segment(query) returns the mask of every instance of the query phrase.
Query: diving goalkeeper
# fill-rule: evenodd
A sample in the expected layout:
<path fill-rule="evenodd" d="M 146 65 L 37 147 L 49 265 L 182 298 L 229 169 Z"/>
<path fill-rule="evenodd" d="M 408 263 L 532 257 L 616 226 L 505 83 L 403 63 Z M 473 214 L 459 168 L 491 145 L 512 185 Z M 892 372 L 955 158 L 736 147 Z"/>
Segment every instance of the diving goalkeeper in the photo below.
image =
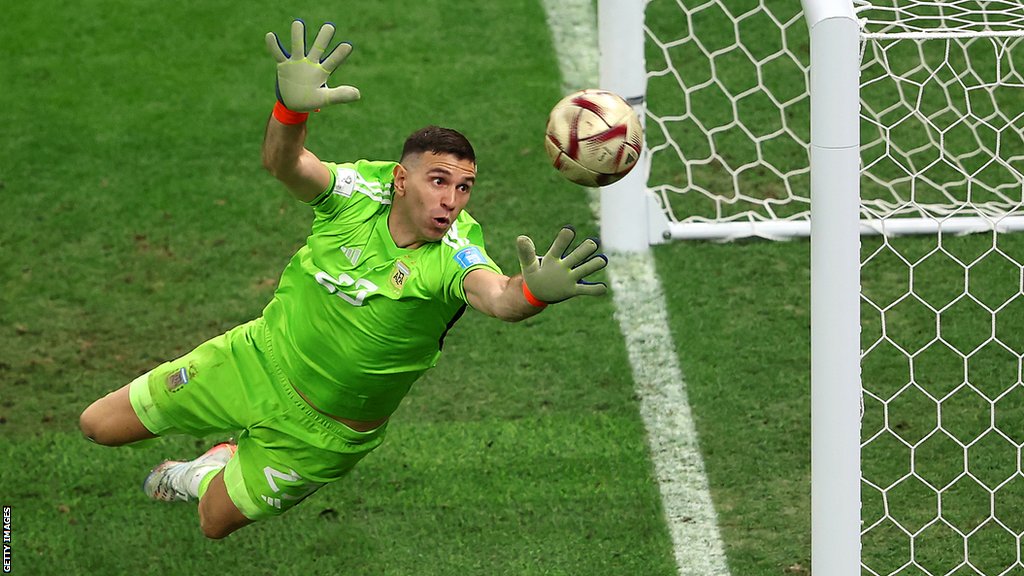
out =
<path fill-rule="evenodd" d="M 324 162 L 304 147 L 308 112 L 359 99 L 359 90 L 350 86 L 327 87 L 327 79 L 352 51 L 346 42 L 329 51 L 335 27 L 325 23 L 307 53 L 304 24 L 297 19 L 291 26 L 291 55 L 272 32 L 267 35 L 268 48 L 276 60 L 278 101 L 267 124 L 262 150 L 263 164 L 295 197 L 313 207 L 312 234 L 283 271 L 278 289 L 260 317 L 204 343 L 181 358 L 166 363 L 92 403 L 79 418 L 84 436 L 99 444 L 117 446 L 166 434 L 237 435 L 237 442 L 218 444 L 192 461 L 167 461 L 154 468 L 144 482 L 145 494 L 160 501 L 198 501 L 201 530 L 209 538 L 221 538 L 254 521 L 282 514 L 324 485 L 337 480 L 384 440 L 389 418 L 417 378 L 437 363 L 445 336 L 468 306 L 505 321 L 518 321 L 538 313 L 547 305 L 580 295 L 604 295 L 607 286 L 583 280 L 608 264 L 591 238 L 570 249 L 575 234 L 569 226 L 561 230 L 542 259 L 537 256 L 533 242 L 523 235 L 516 240 L 522 274 L 506 277 L 486 253 L 481 227 L 465 210 L 476 179 L 475 153 L 469 141 L 458 131 L 432 126 L 414 132 L 405 142 L 399 161 Z"/>

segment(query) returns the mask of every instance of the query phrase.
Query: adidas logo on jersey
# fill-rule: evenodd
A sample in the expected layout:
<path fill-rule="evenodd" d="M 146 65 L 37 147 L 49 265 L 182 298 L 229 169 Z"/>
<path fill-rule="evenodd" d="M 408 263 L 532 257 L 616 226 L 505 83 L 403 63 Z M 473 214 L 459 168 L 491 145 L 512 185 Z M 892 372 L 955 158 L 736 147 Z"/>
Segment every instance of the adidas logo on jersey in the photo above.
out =
<path fill-rule="evenodd" d="M 345 247 L 341 247 L 340 250 L 348 259 L 353 265 L 357 265 L 359 258 L 361 254 L 361 249 L 349 248 Z"/>

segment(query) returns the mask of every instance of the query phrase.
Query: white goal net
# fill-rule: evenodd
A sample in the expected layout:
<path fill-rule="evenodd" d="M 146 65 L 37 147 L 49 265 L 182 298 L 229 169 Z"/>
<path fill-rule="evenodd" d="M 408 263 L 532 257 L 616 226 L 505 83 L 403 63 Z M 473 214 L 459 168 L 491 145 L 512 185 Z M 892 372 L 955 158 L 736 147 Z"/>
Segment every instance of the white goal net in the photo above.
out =
<path fill-rule="evenodd" d="M 798 2 L 768 0 L 650 0 L 647 5 L 647 136 L 651 159 L 648 189 L 657 196 L 672 237 L 728 239 L 752 235 L 773 238 L 808 235 L 809 212 L 808 35 Z M 1022 100 L 1011 92 L 1024 84 L 1020 55 L 1013 56 L 1024 29 L 1019 2 L 899 1 L 887 4 L 856 1 L 855 8 L 863 26 L 861 94 L 862 182 L 862 223 L 865 233 L 934 233 L 940 224 L 948 233 L 1024 228 L 1021 216 Z"/>
<path fill-rule="evenodd" d="M 861 333 L 864 416 L 862 423 L 862 563 L 865 574 L 1024 574 L 1020 543 L 1024 531 L 1024 477 L 1021 473 L 1021 447 L 1024 443 L 1024 387 L 1020 379 L 1024 350 L 1024 299 L 1021 292 L 1024 239 L 1001 232 L 1019 229 L 1024 177 L 1024 53 L 1019 49 L 1024 32 L 1024 7 L 1020 2 L 904 1 L 854 4 L 862 24 L 861 111 L 862 212 L 883 230 L 903 218 L 913 219 L 927 236 L 864 238 L 861 250 Z"/>

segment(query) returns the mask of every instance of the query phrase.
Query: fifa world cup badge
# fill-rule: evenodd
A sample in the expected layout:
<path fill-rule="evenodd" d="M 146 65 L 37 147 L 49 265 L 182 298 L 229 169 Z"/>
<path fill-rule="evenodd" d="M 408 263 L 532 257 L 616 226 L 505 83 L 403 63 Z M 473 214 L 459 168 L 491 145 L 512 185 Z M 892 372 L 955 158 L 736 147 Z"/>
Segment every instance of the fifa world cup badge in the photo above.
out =
<path fill-rule="evenodd" d="M 401 261 L 396 261 L 394 271 L 390 278 L 392 287 L 399 293 L 402 291 L 405 282 L 411 271 L 408 265 Z"/>

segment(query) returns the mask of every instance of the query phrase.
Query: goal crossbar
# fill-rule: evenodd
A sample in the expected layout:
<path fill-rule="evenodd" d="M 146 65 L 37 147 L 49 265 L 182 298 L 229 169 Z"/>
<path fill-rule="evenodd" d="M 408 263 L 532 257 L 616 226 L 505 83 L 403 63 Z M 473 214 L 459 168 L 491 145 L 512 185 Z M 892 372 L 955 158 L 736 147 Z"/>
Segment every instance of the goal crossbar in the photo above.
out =
<path fill-rule="evenodd" d="M 994 231 L 999 233 L 1024 231 L 1024 216 L 1008 216 L 997 219 L 982 217 L 965 217 L 961 216 L 941 220 L 920 218 L 866 219 L 860 220 L 860 235 L 865 236 L 888 236 L 917 235 L 942 233 L 956 235 L 989 232 Z M 809 237 L 811 228 L 810 220 L 794 221 L 699 222 L 670 222 L 662 233 L 663 240 L 729 240 L 753 237 L 775 239 Z"/>
<path fill-rule="evenodd" d="M 1024 37 L 1024 31 L 973 31 L 969 32 L 954 30 L 935 29 L 924 32 L 884 32 L 878 33 L 862 32 L 861 37 L 865 39 L 875 40 L 894 39 L 918 39 L 922 40 L 935 39 L 959 39 L 982 38 L 1017 38 Z"/>

